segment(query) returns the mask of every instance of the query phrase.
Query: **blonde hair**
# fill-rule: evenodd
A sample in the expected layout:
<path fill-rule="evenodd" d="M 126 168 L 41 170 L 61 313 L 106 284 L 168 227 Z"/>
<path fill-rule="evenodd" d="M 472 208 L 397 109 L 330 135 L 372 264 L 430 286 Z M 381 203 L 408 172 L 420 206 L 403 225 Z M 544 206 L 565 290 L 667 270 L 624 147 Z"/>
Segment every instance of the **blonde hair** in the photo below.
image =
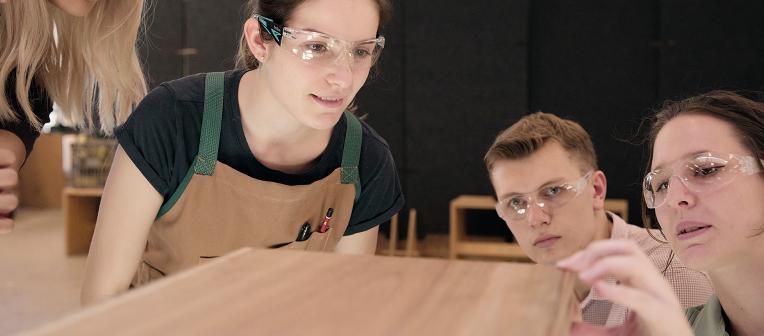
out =
<path fill-rule="evenodd" d="M 92 130 L 94 125 L 99 125 L 102 133 L 111 134 L 115 126 L 124 122 L 134 107 L 146 93 L 147 89 L 140 63 L 137 56 L 136 41 L 141 26 L 143 11 L 143 0 L 102 0 L 97 2 L 87 16 L 83 18 L 71 16 L 46 0 L 13 0 L 0 6 L 0 92 L 6 92 L 6 81 L 12 71 L 16 70 L 15 94 L 24 115 L 32 126 L 39 129 L 40 123 L 31 107 L 28 94 L 34 79 L 44 87 L 48 94 L 61 108 L 65 120 L 80 127 Z M 2 94 L 0 98 L 0 122 L 18 121 L 16 114 L 12 109 L 6 96 Z M 54 41 L 54 27 L 58 33 Z"/>

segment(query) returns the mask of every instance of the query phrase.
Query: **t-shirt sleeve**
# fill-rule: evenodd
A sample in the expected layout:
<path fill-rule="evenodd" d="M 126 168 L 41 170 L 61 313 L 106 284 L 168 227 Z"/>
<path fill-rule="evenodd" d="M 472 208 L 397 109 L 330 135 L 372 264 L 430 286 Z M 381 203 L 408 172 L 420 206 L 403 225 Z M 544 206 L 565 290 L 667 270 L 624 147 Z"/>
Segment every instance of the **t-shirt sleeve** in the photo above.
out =
<path fill-rule="evenodd" d="M 400 182 L 392 156 L 387 145 L 372 137 L 368 138 L 364 140 L 363 149 L 360 160 L 361 165 L 360 169 L 361 179 L 361 194 L 355 205 L 347 228 L 344 235 L 350 235 L 368 230 L 388 220 L 404 206 L 404 199 Z"/>
<path fill-rule="evenodd" d="M 121 147 L 143 175 L 159 193 L 166 198 L 174 191 L 170 189 L 170 182 L 175 174 L 173 170 L 176 154 L 176 137 L 178 130 L 176 112 L 176 100 L 172 91 L 164 85 L 160 85 L 149 93 L 140 103 L 125 123 L 115 129 L 115 135 Z"/>
<path fill-rule="evenodd" d="M 12 72 L 6 81 L 6 85 L 5 96 L 8 101 L 12 111 L 16 114 L 17 119 L 14 121 L 4 122 L 0 122 L 0 129 L 8 131 L 18 136 L 25 146 L 27 158 L 32 150 L 35 142 L 40 134 L 39 130 L 33 127 L 24 113 L 19 103 L 15 93 L 15 72 Z M 33 82 L 33 84 L 29 91 L 29 98 L 30 104 L 34 112 L 41 124 L 49 122 L 51 117 L 49 117 L 52 107 L 52 103 L 46 92 L 37 82 Z"/>

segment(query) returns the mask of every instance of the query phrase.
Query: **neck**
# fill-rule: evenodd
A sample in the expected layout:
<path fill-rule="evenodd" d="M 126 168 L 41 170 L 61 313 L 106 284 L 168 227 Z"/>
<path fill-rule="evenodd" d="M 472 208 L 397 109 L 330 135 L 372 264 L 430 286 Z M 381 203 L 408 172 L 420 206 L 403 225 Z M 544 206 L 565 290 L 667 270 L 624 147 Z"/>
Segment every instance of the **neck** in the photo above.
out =
<path fill-rule="evenodd" d="M 752 255 L 744 256 L 735 264 L 709 271 L 709 276 L 713 284 L 717 296 L 730 323 L 726 329 L 735 335 L 764 335 L 764 320 L 760 319 L 764 309 L 764 275 L 761 265 L 764 255 L 754 252 Z"/>
<path fill-rule="evenodd" d="M 598 211 L 595 215 L 595 220 L 597 224 L 592 241 L 608 239 L 611 236 L 613 223 L 604 211 Z M 582 300 L 590 293 L 591 287 L 583 282 L 577 279 L 574 289 L 577 297 Z"/>
<path fill-rule="evenodd" d="M 299 122 L 274 96 L 257 69 L 244 74 L 239 85 L 238 100 L 240 107 L 243 131 L 249 147 L 255 157 L 263 164 L 269 168 L 289 173 L 298 173 L 309 169 L 312 164 L 321 154 L 327 146 L 333 129 L 319 130 L 310 128 Z"/>
<path fill-rule="evenodd" d="M 613 222 L 604 210 L 600 210 L 595 213 L 595 220 L 597 224 L 595 234 L 593 241 L 598 240 L 608 239 L 612 236 Z"/>

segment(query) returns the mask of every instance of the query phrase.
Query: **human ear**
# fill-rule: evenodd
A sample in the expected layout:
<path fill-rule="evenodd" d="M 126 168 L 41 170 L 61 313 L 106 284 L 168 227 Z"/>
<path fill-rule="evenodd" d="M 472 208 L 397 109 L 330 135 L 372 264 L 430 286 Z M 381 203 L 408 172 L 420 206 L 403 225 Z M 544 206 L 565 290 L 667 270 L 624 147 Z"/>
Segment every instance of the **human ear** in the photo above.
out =
<path fill-rule="evenodd" d="M 250 18 L 245 22 L 244 27 L 244 34 L 247 45 L 250 51 L 260 63 L 267 59 L 269 46 L 263 38 L 262 38 L 260 30 L 260 25 L 255 18 Z"/>
<path fill-rule="evenodd" d="M 602 171 L 598 170 L 593 173 L 592 177 L 594 193 L 593 194 L 593 206 L 595 210 L 599 210 L 604 209 L 604 202 L 606 197 L 607 187 L 607 182 L 605 174 Z"/>

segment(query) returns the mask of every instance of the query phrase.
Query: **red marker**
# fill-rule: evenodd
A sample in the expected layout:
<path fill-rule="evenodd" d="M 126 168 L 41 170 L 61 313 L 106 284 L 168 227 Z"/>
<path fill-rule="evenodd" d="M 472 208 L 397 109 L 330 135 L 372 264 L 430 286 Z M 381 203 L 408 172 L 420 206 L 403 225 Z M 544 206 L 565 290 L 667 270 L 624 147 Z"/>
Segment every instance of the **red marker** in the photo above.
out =
<path fill-rule="evenodd" d="M 322 233 L 326 232 L 329 228 L 329 223 L 332 217 L 333 213 L 333 208 L 329 208 L 319 228 L 318 233 Z"/>

